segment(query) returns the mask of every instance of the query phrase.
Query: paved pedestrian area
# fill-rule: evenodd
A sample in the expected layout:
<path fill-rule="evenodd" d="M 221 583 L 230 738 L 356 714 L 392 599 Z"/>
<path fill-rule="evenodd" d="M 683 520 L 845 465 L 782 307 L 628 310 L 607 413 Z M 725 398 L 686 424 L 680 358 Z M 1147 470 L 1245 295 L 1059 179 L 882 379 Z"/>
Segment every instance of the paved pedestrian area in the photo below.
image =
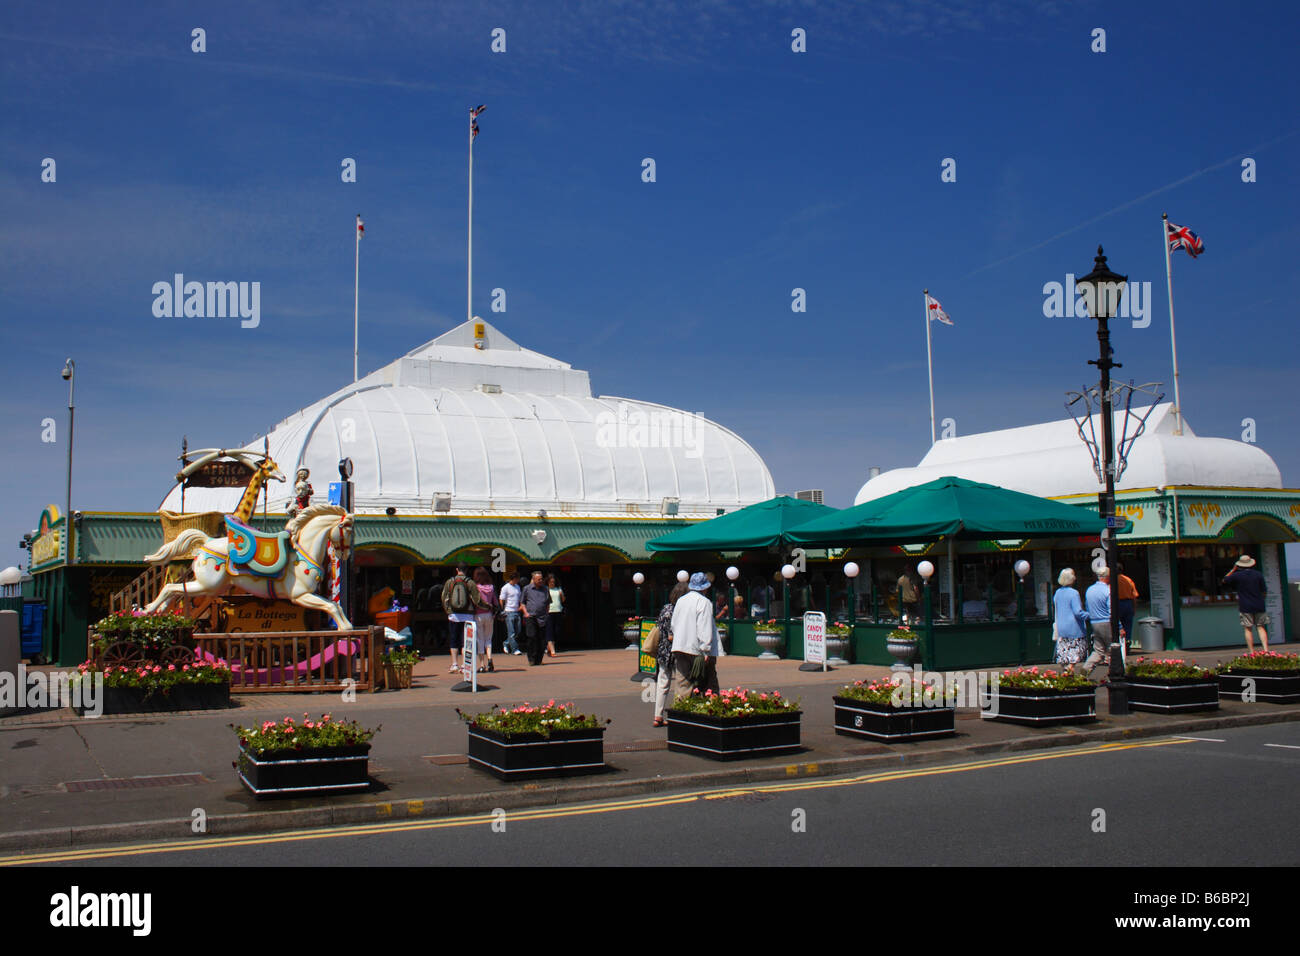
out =
<path fill-rule="evenodd" d="M 1137 713 L 1114 719 L 1107 714 L 1105 688 L 1098 692 L 1098 722 L 1057 728 L 1031 728 L 982 719 L 974 708 L 959 711 L 955 738 L 887 745 L 834 734 L 832 695 L 843 683 L 888 675 L 888 667 L 848 665 L 826 673 L 799 671 L 797 662 L 727 657 L 718 666 L 721 685 L 777 690 L 801 701 L 803 753 L 726 764 L 666 750 L 665 731 L 652 727 L 652 707 L 642 683 L 632 680 L 637 654 L 625 650 L 569 651 L 531 668 L 524 657 L 500 657 L 496 673 L 480 675 L 484 688 L 476 695 L 450 690 L 459 680 L 443 656 L 419 664 L 411 689 L 358 694 L 352 703 L 335 694 L 239 695 L 229 710 L 82 719 L 68 710 L 0 717 L 0 849 L 9 850 L 190 834 L 195 820 L 202 818 L 210 835 L 412 816 L 486 812 L 498 807 L 562 803 L 675 788 L 851 772 L 874 766 L 947 761 L 1000 751 L 1059 746 L 1300 718 L 1300 708 L 1224 701 L 1216 713 L 1176 716 Z M 230 725 L 327 713 L 383 728 L 372 743 L 370 792 L 311 799 L 256 800 L 241 787 L 232 765 L 238 748 Z M 466 731 L 456 712 L 553 699 L 611 719 L 605 740 L 608 772 L 594 776 L 508 784 L 470 766 L 466 759 Z M 1238 654 L 1231 650 L 1175 654 L 1211 667 Z"/>

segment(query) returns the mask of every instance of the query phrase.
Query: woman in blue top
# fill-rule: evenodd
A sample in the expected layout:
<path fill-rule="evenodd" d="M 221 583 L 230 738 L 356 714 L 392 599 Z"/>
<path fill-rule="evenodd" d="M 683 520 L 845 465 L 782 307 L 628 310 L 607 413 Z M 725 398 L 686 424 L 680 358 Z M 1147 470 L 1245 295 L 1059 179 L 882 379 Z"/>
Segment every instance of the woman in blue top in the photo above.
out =
<path fill-rule="evenodd" d="M 1054 663 L 1072 666 L 1083 662 L 1088 652 L 1087 617 L 1077 590 L 1073 586 L 1076 580 L 1075 572 L 1070 568 L 1064 568 L 1058 579 L 1059 588 L 1053 597 L 1055 616 L 1056 647 Z"/>

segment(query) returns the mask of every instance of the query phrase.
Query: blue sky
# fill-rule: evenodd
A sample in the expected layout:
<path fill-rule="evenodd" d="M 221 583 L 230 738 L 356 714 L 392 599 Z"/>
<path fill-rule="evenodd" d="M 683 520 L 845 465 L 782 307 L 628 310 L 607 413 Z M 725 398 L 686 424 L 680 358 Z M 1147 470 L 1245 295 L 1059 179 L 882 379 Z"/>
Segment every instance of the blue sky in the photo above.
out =
<path fill-rule="evenodd" d="M 1291 291 L 1300 276 L 1300 123 L 1293 56 L 1300 11 L 1293 3 L 857 3 L 281 4 L 46 4 L 11 0 L 0 12 L 0 271 L 4 384 L 1 565 L 21 560 L 16 542 L 48 501 L 63 502 L 67 390 L 58 373 L 69 354 L 78 364 L 74 508 L 153 511 L 167 489 L 183 433 L 196 445 L 237 445 L 351 379 L 353 216 L 362 213 L 362 374 L 464 320 L 466 108 L 487 103 L 475 152 L 475 310 L 523 344 L 591 371 L 593 389 L 695 410 L 738 431 L 765 457 L 780 492 L 818 486 L 834 506 L 848 505 L 870 468 L 915 465 L 930 443 L 921 288 L 930 287 L 957 324 L 934 328 L 937 413 L 962 434 L 1064 417 L 1064 391 L 1091 381 L 1096 329 L 1087 319 L 1044 318 L 1042 285 L 1088 271 L 1098 241 L 1116 270 L 1153 286 L 1149 328 L 1118 327 L 1114 342 L 1124 378 L 1171 381 L 1160 212 L 1200 233 L 1207 254 L 1173 260 L 1184 410 L 1197 434 L 1239 438 L 1246 417 L 1292 487 L 1300 483 L 1293 404 L 1297 359 Z M 261 282 L 261 326 L 244 330 L 235 319 L 155 319 L 151 286 L 179 272 L 195 279 Z M 490 312 L 491 288 L 507 289 L 508 312 Z M 342 158 L 357 159 L 358 182 L 340 182 Z M 1241 182 L 1241 157 L 1256 159 L 1258 182 Z M 44 417 L 57 419 L 59 442 L 40 441 Z M 806 289 L 807 313 L 790 312 L 793 288 Z M 43 158 L 57 160 L 57 182 L 40 182 Z M 957 182 L 940 182 L 943 158 L 957 160 Z M 205 29 L 207 53 L 191 53 L 192 28 Z M 657 182 L 641 182 L 642 158 L 655 158 Z M 793 28 L 807 31 L 807 53 L 791 52 Z M 1090 51 L 1093 28 L 1106 29 L 1106 53 Z M 495 27 L 506 29 L 506 53 L 490 52 Z"/>

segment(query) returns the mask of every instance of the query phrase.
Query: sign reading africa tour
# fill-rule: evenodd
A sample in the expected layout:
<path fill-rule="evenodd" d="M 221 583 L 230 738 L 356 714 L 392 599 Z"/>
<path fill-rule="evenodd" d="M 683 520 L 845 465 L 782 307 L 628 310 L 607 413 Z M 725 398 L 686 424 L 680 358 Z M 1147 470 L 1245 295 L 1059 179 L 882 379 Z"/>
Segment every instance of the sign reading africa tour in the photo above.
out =
<path fill-rule="evenodd" d="M 243 488 L 248 484 L 251 474 L 250 469 L 239 461 L 229 460 L 214 460 L 204 465 L 191 474 L 185 481 L 186 487 L 219 488 Z"/>

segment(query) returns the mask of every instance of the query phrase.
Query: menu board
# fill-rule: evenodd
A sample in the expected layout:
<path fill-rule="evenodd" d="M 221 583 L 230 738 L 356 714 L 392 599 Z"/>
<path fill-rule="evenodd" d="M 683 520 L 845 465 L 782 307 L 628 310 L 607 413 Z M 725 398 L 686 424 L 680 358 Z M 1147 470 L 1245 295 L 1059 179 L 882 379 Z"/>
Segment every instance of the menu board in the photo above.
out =
<path fill-rule="evenodd" d="M 1172 592 L 1171 569 L 1168 544 L 1154 544 L 1147 547 L 1148 554 L 1147 558 L 1150 592 L 1149 597 L 1152 616 L 1161 618 L 1166 628 L 1172 627 L 1174 623 L 1173 616 L 1174 602 L 1175 598 Z"/>
<path fill-rule="evenodd" d="M 1260 554 L 1259 567 L 1265 582 L 1265 609 L 1270 618 L 1271 626 L 1268 630 L 1270 639 L 1279 643 L 1285 639 L 1286 624 L 1283 601 L 1283 583 L 1281 579 L 1279 563 L 1277 557 L 1277 549 L 1282 545 L 1270 544 L 1260 544 L 1259 549 Z"/>

